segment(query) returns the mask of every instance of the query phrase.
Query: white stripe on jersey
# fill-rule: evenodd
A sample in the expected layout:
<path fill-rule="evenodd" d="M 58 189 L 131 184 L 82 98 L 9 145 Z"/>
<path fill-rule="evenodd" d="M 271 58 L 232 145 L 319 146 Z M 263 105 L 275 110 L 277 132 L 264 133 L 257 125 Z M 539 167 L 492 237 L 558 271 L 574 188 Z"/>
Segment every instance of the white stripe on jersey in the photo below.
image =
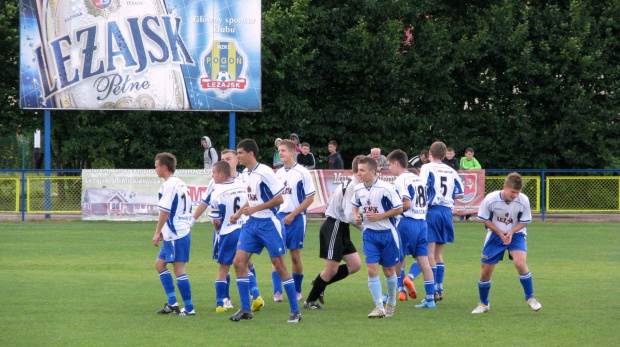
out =
<path fill-rule="evenodd" d="M 245 186 L 241 180 L 232 180 L 234 181 L 217 184 L 215 189 L 211 194 L 211 201 L 210 203 L 211 211 L 208 216 L 213 219 L 221 219 L 221 224 L 219 234 L 224 235 L 228 234 L 242 226 L 244 220 L 240 219 L 234 224 L 230 222 L 230 217 L 242 207 L 247 201 L 247 191 Z"/>
<path fill-rule="evenodd" d="M 290 168 L 281 168 L 276 171 L 276 176 L 280 182 L 284 185 L 284 189 L 283 194 L 284 202 L 279 208 L 278 212 L 285 213 L 291 213 L 308 197 L 313 195 L 316 193 L 314 185 L 312 181 L 312 177 L 308 169 L 296 163 Z M 301 214 L 307 214 L 304 210 Z"/>
<path fill-rule="evenodd" d="M 464 193 L 464 189 L 461 180 L 456 171 L 447 165 L 441 162 L 432 162 L 422 165 L 420 172 L 420 177 L 427 187 L 428 203 L 429 206 L 444 206 L 452 209 L 454 206 L 455 195 L 459 195 Z"/>
<path fill-rule="evenodd" d="M 426 216 L 426 187 L 420 177 L 408 171 L 404 171 L 394 180 L 394 188 L 403 201 L 406 199 L 412 202 L 412 208 L 402 212 L 403 216 L 415 219 L 425 220 Z"/>
<path fill-rule="evenodd" d="M 162 235 L 164 240 L 171 241 L 184 237 L 190 232 L 192 215 L 192 202 L 189 195 L 189 191 L 185 183 L 177 177 L 172 174 L 161 186 L 159 192 L 159 199 L 158 206 L 162 210 L 170 213 L 162 229 Z"/>
<path fill-rule="evenodd" d="M 362 225 L 365 229 L 386 230 L 395 228 L 397 220 L 397 216 L 373 222 L 367 220 L 364 216 L 367 212 L 372 211 L 376 213 L 383 213 L 391 209 L 396 209 L 402 206 L 402 201 L 391 184 L 376 178 L 372 186 L 366 187 L 363 182 L 358 184 L 355 188 L 355 192 L 350 204 L 356 207 L 362 207 L 363 211 Z"/>
<path fill-rule="evenodd" d="M 532 220 L 529 198 L 521 192 L 513 202 L 507 203 L 501 196 L 501 191 L 496 191 L 489 194 L 485 197 L 478 210 L 478 219 L 485 221 L 491 221 L 500 230 L 506 232 L 510 231 L 517 223 L 530 223 Z M 525 227 L 517 232 L 527 234 Z"/>

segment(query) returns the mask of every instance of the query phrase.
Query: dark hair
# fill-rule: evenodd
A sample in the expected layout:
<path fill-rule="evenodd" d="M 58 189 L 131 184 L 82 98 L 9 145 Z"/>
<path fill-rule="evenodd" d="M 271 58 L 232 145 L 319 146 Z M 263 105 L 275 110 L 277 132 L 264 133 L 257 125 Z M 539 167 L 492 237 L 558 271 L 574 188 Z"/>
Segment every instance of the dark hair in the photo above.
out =
<path fill-rule="evenodd" d="M 215 171 L 225 173 L 225 177 L 227 178 L 231 177 L 230 176 L 231 167 L 229 163 L 225 161 L 219 161 L 215 163 L 212 168 L 214 172 Z"/>
<path fill-rule="evenodd" d="M 359 155 L 355 157 L 352 162 L 352 170 L 355 174 L 356 173 L 358 172 L 358 168 L 359 160 L 362 158 L 367 157 L 363 155 Z"/>
<path fill-rule="evenodd" d="M 430 152 L 434 159 L 437 160 L 443 160 L 446 154 L 446 146 L 443 142 L 437 141 L 432 144 L 430 148 Z"/>
<path fill-rule="evenodd" d="M 168 170 L 173 174 L 176 170 L 177 161 L 176 157 L 172 154 L 167 152 L 164 152 L 162 153 L 157 154 L 155 160 L 159 162 L 161 166 L 166 166 Z"/>
<path fill-rule="evenodd" d="M 406 168 L 408 163 L 408 159 L 406 153 L 399 149 L 397 149 L 388 154 L 387 158 L 388 162 L 397 162 L 402 168 Z"/>
<path fill-rule="evenodd" d="M 286 140 L 282 140 L 278 146 L 278 147 L 283 146 L 284 146 L 290 151 L 295 151 L 296 149 L 295 143 L 291 140 L 290 140 L 284 139 Z"/>
<path fill-rule="evenodd" d="M 242 139 L 237 145 L 238 150 L 240 148 L 247 152 L 253 152 L 255 158 L 256 157 L 257 157 L 259 150 L 257 143 L 252 139 Z"/>
<path fill-rule="evenodd" d="M 337 142 L 334 140 L 330 140 L 332 141 L 329 141 L 328 145 L 334 145 L 332 146 L 337 147 Z"/>
<path fill-rule="evenodd" d="M 472 147 L 468 147 L 465 149 L 465 153 L 470 152 L 472 152 L 473 154 L 474 150 Z"/>
<path fill-rule="evenodd" d="M 447 147 L 446 152 L 451 151 L 451 152 L 455 152 L 455 150 L 451 147 Z"/>
<path fill-rule="evenodd" d="M 377 170 L 377 163 L 375 159 L 371 157 L 364 156 L 360 158 L 358 162 L 358 167 L 360 163 L 361 164 L 367 164 L 370 171 L 371 170 Z"/>

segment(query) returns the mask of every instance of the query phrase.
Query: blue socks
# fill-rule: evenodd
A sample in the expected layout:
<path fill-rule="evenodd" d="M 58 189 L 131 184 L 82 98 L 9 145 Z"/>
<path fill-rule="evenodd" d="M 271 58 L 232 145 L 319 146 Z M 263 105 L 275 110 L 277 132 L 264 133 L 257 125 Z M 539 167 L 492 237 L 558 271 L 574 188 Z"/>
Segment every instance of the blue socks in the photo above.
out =
<path fill-rule="evenodd" d="M 190 312 L 194 310 L 194 307 L 192 302 L 191 289 L 189 280 L 187 274 L 184 274 L 177 277 L 177 286 L 184 302 L 186 312 Z"/>
<path fill-rule="evenodd" d="M 279 276 L 276 271 L 272 271 L 272 275 L 273 289 L 274 294 L 278 292 L 280 293 L 284 292 L 282 290 L 282 282 Z"/>
<path fill-rule="evenodd" d="M 215 284 L 216 302 L 216 306 L 222 306 L 224 305 L 223 301 L 226 296 L 225 296 L 227 284 L 226 281 L 215 280 Z"/>
<path fill-rule="evenodd" d="M 250 291 L 252 295 L 252 299 L 255 300 L 259 295 L 260 297 L 260 293 L 257 286 L 257 283 L 255 275 L 251 272 L 248 272 L 249 283 Z"/>
<path fill-rule="evenodd" d="M 444 268 L 444 264 L 443 262 L 441 263 L 436 263 L 437 267 L 435 280 L 436 286 L 436 290 L 441 291 L 443 291 L 443 287 L 444 273 L 445 269 Z"/>
<path fill-rule="evenodd" d="M 169 270 L 167 269 L 159 273 L 160 277 L 160 280 L 163 286 L 165 292 L 167 296 L 167 303 L 170 305 L 176 304 L 177 300 L 175 294 L 175 289 L 172 276 Z"/>
<path fill-rule="evenodd" d="M 519 276 L 520 281 L 523 287 L 524 292 L 525 296 L 525 299 L 528 300 L 533 297 L 533 287 L 532 276 L 530 272 L 527 273 Z"/>
<path fill-rule="evenodd" d="M 480 302 L 485 305 L 489 305 L 489 294 L 491 287 L 491 280 L 484 282 L 480 280 L 479 280 L 478 284 L 479 290 L 479 294 Z"/>
<path fill-rule="evenodd" d="M 437 291 L 437 267 L 435 266 L 436 267 L 431 267 L 432 272 L 433 272 L 434 284 L 434 291 Z"/>
<path fill-rule="evenodd" d="M 291 312 L 295 312 L 299 313 L 300 311 L 297 303 L 296 292 L 295 283 L 293 278 L 292 277 L 283 281 L 282 282 L 290 305 L 291 311 Z"/>
<path fill-rule="evenodd" d="M 398 277 L 395 272 L 395 274 L 391 277 L 387 277 L 385 278 L 387 287 L 388 297 L 388 301 L 386 301 L 392 305 L 395 305 L 396 301 L 397 288 L 398 282 Z"/>
<path fill-rule="evenodd" d="M 417 261 L 413 263 L 410 268 L 409 271 L 410 276 L 409 277 L 413 280 L 418 276 L 420 275 L 421 271 L 421 270 Z"/>
<path fill-rule="evenodd" d="M 401 266 L 400 269 L 400 271 L 396 271 L 396 272 L 398 275 L 397 280 L 399 281 L 397 282 L 398 288 L 402 288 L 404 286 L 403 282 L 405 274 L 404 273 L 404 266 Z"/>
<path fill-rule="evenodd" d="M 226 282 L 225 297 L 230 299 L 230 272 L 226 277 Z"/>
<path fill-rule="evenodd" d="M 372 278 L 368 277 L 368 286 L 375 304 L 375 307 L 382 308 L 383 308 L 383 301 L 382 288 L 379 275 L 376 277 Z"/>
<path fill-rule="evenodd" d="M 424 282 L 424 286 L 426 294 L 426 301 L 434 301 L 434 286 L 435 288 L 434 280 L 425 280 Z"/>
<path fill-rule="evenodd" d="M 238 277 L 236 281 L 239 293 L 242 309 L 249 311 L 251 311 L 251 303 L 249 291 L 250 288 L 249 279 L 248 277 Z"/>
<path fill-rule="evenodd" d="M 302 285 L 304 274 L 299 274 L 293 273 L 292 275 L 294 280 L 295 288 L 295 289 L 297 293 L 301 293 L 302 291 Z"/>

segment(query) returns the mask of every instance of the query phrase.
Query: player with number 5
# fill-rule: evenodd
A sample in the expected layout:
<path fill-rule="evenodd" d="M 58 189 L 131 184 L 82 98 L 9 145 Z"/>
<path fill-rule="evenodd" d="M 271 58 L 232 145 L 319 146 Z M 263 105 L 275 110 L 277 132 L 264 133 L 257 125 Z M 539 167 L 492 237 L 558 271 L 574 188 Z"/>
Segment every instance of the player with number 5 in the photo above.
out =
<path fill-rule="evenodd" d="M 426 218 L 428 227 L 429 261 L 435 280 L 435 290 L 434 297 L 435 301 L 443 300 L 443 281 L 445 270 L 443 258 L 443 250 L 446 243 L 454 243 L 454 231 L 452 217 L 455 199 L 463 195 L 464 189 L 461 181 L 456 171 L 442 162 L 447 149 L 444 143 L 439 141 L 432 144 L 429 151 L 430 162 L 421 167 L 420 176 L 427 188 L 428 202 L 428 210 Z"/>

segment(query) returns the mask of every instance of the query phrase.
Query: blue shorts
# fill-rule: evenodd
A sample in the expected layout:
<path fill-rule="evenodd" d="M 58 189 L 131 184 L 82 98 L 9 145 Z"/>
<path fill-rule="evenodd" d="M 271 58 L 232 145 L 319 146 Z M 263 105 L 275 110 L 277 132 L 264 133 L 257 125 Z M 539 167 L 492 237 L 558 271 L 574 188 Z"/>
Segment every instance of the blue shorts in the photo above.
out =
<path fill-rule="evenodd" d="M 428 230 L 428 234 L 427 238 L 429 243 L 437 243 L 441 244 L 452 243 L 454 242 L 454 231 L 452 219 L 452 211 L 450 208 L 443 206 L 429 206 L 426 218 Z"/>
<path fill-rule="evenodd" d="M 213 257 L 217 262 L 218 264 L 231 265 L 236 254 L 237 245 L 239 238 L 241 228 L 239 228 L 228 234 L 222 235 L 217 235 L 214 231 Z"/>
<path fill-rule="evenodd" d="M 384 267 L 391 267 L 402 261 L 402 255 L 399 235 L 395 229 L 378 230 L 370 229 L 365 229 L 363 233 L 363 250 L 367 264 L 378 263 Z"/>
<path fill-rule="evenodd" d="M 425 220 L 424 220 L 405 217 L 400 219 L 397 228 L 401 241 L 404 256 L 409 255 L 414 257 L 423 256 L 428 256 L 427 224 Z"/>
<path fill-rule="evenodd" d="M 251 217 L 243 224 L 237 245 L 237 249 L 250 253 L 260 254 L 264 248 L 267 248 L 270 258 L 279 257 L 287 252 L 286 246 L 284 241 L 285 237 L 285 231 L 282 221 L 274 216 L 270 218 L 261 218 Z"/>
<path fill-rule="evenodd" d="M 164 240 L 160 251 L 157 258 L 165 260 L 166 263 L 179 262 L 189 262 L 191 239 L 191 232 L 184 237 L 173 241 L 166 241 Z"/>
<path fill-rule="evenodd" d="M 484 248 L 483 246 L 481 261 L 488 264 L 495 264 L 502 260 L 506 249 L 510 252 L 513 251 L 522 251 L 527 252 L 527 247 L 526 236 L 522 233 L 514 233 L 510 244 L 504 245 L 500 237 L 495 233 L 491 232 L 490 236 L 485 243 Z"/>
<path fill-rule="evenodd" d="M 288 249 L 303 249 L 303 245 L 305 237 L 306 227 L 307 223 L 306 219 L 306 215 L 300 215 L 302 214 L 296 216 L 291 224 L 285 226 L 285 232 L 286 238 L 285 242 Z M 277 216 L 279 219 L 283 220 L 288 213 L 278 213 Z"/>

